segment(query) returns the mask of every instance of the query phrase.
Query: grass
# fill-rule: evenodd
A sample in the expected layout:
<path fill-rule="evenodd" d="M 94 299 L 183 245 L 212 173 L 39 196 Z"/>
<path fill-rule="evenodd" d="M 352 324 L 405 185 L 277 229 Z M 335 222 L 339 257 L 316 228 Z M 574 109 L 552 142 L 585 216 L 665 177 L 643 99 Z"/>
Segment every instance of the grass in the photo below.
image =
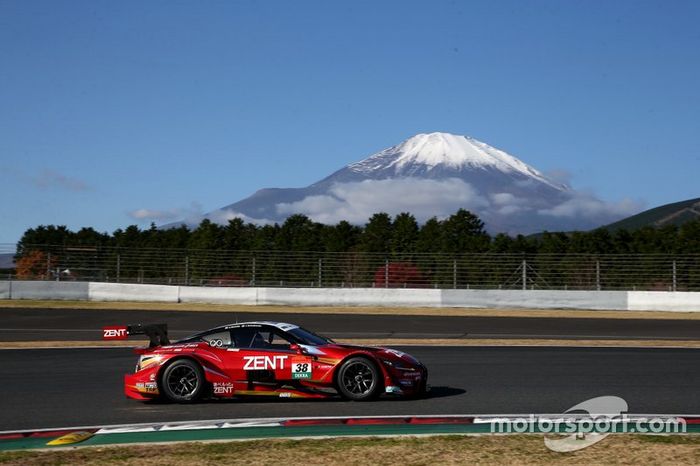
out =
<path fill-rule="evenodd" d="M 660 464 L 691 465 L 700 464 L 700 436 L 667 436 L 612 435 L 591 447 L 571 453 L 556 453 L 545 448 L 542 435 L 407 437 L 393 438 L 354 438 L 246 441 L 213 443 L 192 443 L 80 448 L 55 451 L 41 451 L 0 453 L 0 465 L 165 465 L 220 464 L 270 465 L 279 464 L 331 465 L 399 465 L 468 464 L 548 465 L 553 464 Z"/>
<path fill-rule="evenodd" d="M 172 311 L 230 312 L 234 310 L 238 313 L 261 313 L 298 314 L 302 313 L 315 314 L 354 314 L 397 315 L 497 317 L 564 318 L 654 319 L 677 320 L 700 320 L 700 312 L 628 311 L 583 310 L 567 309 L 540 310 L 534 309 L 488 309 L 458 308 L 404 307 L 356 307 L 300 306 L 240 305 L 192 303 L 113 302 L 71 301 L 45 300 L 0 300 L 0 308 L 81 309 Z"/>

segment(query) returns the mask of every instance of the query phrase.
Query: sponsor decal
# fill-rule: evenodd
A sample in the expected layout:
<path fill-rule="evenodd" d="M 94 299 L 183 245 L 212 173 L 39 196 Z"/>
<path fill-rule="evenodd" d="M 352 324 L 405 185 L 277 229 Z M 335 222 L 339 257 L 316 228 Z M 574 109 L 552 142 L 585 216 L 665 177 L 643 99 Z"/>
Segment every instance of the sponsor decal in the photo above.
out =
<path fill-rule="evenodd" d="M 292 379 L 310 379 L 312 376 L 312 364 L 310 358 L 292 358 Z"/>
<path fill-rule="evenodd" d="M 157 384 L 156 382 L 137 382 L 136 384 L 136 388 L 139 392 L 152 393 L 158 393 L 158 389 Z"/>
<path fill-rule="evenodd" d="M 283 331 L 287 331 L 298 328 L 298 326 L 292 324 L 282 323 L 276 323 L 278 324 L 273 324 Z"/>
<path fill-rule="evenodd" d="M 223 340 L 221 339 L 213 339 L 209 341 L 209 346 L 212 347 L 219 347 L 219 348 L 223 346 Z"/>
<path fill-rule="evenodd" d="M 292 394 L 288 392 L 281 392 L 280 394 L 279 392 L 279 397 L 284 398 L 291 398 L 292 396 Z"/>
<path fill-rule="evenodd" d="M 103 327 L 103 339 L 108 340 L 123 340 L 128 338 L 127 326 L 112 326 L 110 327 Z"/>
<path fill-rule="evenodd" d="M 233 395 L 234 389 L 233 384 L 229 382 L 225 382 L 221 383 L 215 382 L 213 385 L 213 393 L 216 395 Z"/>
<path fill-rule="evenodd" d="M 245 364 L 243 370 L 271 370 L 284 369 L 288 356 L 277 355 L 275 356 L 244 356 Z"/>

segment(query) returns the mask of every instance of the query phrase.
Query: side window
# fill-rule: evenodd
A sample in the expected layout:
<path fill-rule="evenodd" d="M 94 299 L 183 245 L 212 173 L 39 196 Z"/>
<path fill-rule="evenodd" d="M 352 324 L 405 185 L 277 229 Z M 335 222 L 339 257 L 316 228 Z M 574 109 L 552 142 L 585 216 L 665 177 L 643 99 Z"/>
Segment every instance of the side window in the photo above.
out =
<path fill-rule="evenodd" d="M 210 347 L 218 348 L 222 348 L 231 347 L 231 335 L 230 331 L 223 331 L 206 335 L 201 338 L 208 343 Z"/>
<path fill-rule="evenodd" d="M 281 350 L 289 350 L 291 342 L 285 338 L 282 334 L 275 329 L 265 328 L 257 332 L 253 339 L 251 347 L 260 349 Z"/>
<path fill-rule="evenodd" d="M 252 346 L 251 344 L 255 336 L 261 328 L 259 327 L 242 327 L 238 328 L 234 328 L 231 333 L 233 340 L 234 347 L 239 348 L 249 348 Z"/>
<path fill-rule="evenodd" d="M 276 329 L 264 326 L 254 327 L 243 327 L 231 329 L 231 334 L 233 341 L 233 346 L 237 348 L 248 348 L 274 350 L 289 350 L 291 342 L 284 337 L 283 334 Z"/>

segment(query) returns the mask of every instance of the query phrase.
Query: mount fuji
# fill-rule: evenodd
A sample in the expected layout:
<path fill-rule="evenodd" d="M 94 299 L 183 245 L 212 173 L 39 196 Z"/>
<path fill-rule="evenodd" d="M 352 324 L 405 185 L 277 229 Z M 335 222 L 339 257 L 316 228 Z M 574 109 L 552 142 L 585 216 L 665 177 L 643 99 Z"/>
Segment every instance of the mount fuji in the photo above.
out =
<path fill-rule="evenodd" d="M 420 223 L 431 217 L 445 218 L 461 208 L 474 212 L 482 219 L 491 233 L 499 232 L 528 234 L 542 231 L 585 230 L 615 221 L 639 210 L 639 206 L 626 200 L 618 204 L 609 204 L 556 181 L 511 155 L 470 137 L 436 132 L 428 134 L 419 134 L 357 162 L 350 164 L 312 185 L 302 188 L 273 188 L 261 189 L 249 197 L 194 219 L 164 226 L 171 227 L 185 223 L 191 225 L 205 217 L 220 224 L 237 217 L 255 223 L 280 222 L 292 214 L 304 214 L 321 223 L 336 223 L 341 220 L 363 225 L 373 213 L 386 212 L 393 215 L 410 211 Z"/>

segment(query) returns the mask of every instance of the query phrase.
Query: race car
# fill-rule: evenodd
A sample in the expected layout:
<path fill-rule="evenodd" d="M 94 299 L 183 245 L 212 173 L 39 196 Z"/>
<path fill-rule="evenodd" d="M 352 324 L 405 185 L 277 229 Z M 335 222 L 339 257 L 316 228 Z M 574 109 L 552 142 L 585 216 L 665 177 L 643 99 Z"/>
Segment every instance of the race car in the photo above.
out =
<path fill-rule="evenodd" d="M 263 396 L 285 398 L 319 398 L 338 397 L 359 401 L 375 399 L 382 394 L 416 397 L 428 393 L 427 368 L 415 358 L 401 351 L 387 348 L 338 344 L 329 339 L 293 324 L 267 321 L 256 321 L 221 326 L 196 334 L 174 343 L 169 344 L 166 325 L 110 327 L 104 329 L 104 339 L 121 339 L 133 334 L 147 334 L 151 339 L 149 348 L 139 348 L 135 350 L 139 357 L 134 373 L 125 375 L 125 392 L 127 397 L 139 400 L 149 400 L 162 397 L 173 402 L 188 403 L 204 398 L 226 398 L 252 396 Z"/>

